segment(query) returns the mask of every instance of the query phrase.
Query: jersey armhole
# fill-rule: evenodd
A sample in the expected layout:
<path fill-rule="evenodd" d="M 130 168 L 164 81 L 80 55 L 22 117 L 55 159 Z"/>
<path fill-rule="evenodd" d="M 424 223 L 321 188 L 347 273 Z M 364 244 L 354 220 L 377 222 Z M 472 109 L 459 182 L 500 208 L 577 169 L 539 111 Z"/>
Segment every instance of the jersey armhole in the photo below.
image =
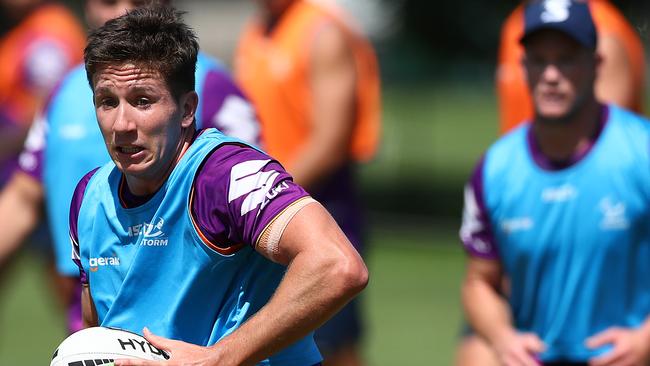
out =
<path fill-rule="evenodd" d="M 212 250 L 222 255 L 230 255 L 234 254 L 244 247 L 246 245 L 243 243 L 236 244 L 226 247 L 221 247 L 209 240 L 200 227 L 197 222 L 194 216 L 193 208 L 194 194 L 194 188 L 193 186 L 190 192 L 189 205 L 189 214 L 193 227 L 203 243 L 205 245 Z"/>
<path fill-rule="evenodd" d="M 201 163 L 194 176 L 191 187 L 188 205 L 189 216 L 193 227 L 199 237 L 204 245 L 213 251 L 224 256 L 229 256 L 234 254 L 245 247 L 245 243 L 239 243 L 228 246 L 220 246 L 213 242 L 208 238 L 200 227 L 194 214 L 194 204 L 195 184 L 198 176 L 206 163 L 215 151 L 226 145 L 235 145 L 248 147 L 248 145 L 234 142 L 227 142 L 218 145 L 209 152 Z"/>

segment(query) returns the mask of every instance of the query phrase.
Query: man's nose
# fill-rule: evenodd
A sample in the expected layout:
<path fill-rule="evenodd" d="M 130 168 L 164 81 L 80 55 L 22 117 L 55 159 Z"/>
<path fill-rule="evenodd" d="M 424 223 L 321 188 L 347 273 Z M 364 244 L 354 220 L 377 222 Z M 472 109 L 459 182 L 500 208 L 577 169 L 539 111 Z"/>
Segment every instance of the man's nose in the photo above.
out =
<path fill-rule="evenodd" d="M 542 72 L 542 77 L 547 81 L 556 81 L 560 78 L 562 74 L 559 67 L 554 63 L 547 63 L 544 67 L 543 71 Z"/>
<path fill-rule="evenodd" d="M 135 129 L 135 125 L 129 115 L 128 109 L 125 105 L 125 103 L 121 103 L 116 109 L 115 119 L 113 125 L 113 131 L 117 133 L 123 133 L 132 131 Z"/>

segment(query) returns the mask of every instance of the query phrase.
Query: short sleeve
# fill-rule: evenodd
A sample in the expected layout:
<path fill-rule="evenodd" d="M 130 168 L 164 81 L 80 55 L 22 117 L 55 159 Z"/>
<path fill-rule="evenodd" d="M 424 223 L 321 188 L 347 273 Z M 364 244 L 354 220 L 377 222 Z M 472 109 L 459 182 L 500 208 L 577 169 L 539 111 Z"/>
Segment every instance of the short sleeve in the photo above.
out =
<path fill-rule="evenodd" d="M 255 246 L 262 232 L 275 218 L 294 202 L 308 196 L 307 192 L 293 181 L 291 177 L 280 164 L 267 155 L 252 148 L 239 145 L 229 144 L 216 149 L 205 162 L 195 179 L 192 195 L 191 206 L 192 217 L 196 228 L 203 238 L 206 245 L 223 254 L 229 253 L 244 245 Z"/>
<path fill-rule="evenodd" d="M 496 259 L 499 257 L 498 250 L 494 237 L 491 224 L 484 200 L 483 175 L 484 159 L 482 158 L 477 165 L 470 180 L 466 185 L 464 191 L 464 203 L 462 223 L 460 231 L 460 238 L 463 245 L 469 255 L 486 259 Z"/>
<path fill-rule="evenodd" d="M 204 128 L 211 127 L 217 128 L 225 134 L 239 139 L 247 143 L 254 145 L 259 145 L 260 141 L 260 125 L 254 108 L 252 104 L 244 95 L 228 74 L 221 70 L 210 70 L 207 74 L 203 82 L 202 95 L 199 97 L 202 102 L 202 109 L 200 112 L 201 120 L 205 122 Z"/>
<path fill-rule="evenodd" d="M 86 188 L 90 180 L 97 170 L 98 168 L 86 174 L 78 183 L 73 194 L 70 209 L 69 226 L 72 249 L 72 259 L 79 268 L 81 281 L 83 283 L 88 283 L 88 279 L 81 263 L 80 250 L 79 244 L 78 221 L 79 213 Z"/>

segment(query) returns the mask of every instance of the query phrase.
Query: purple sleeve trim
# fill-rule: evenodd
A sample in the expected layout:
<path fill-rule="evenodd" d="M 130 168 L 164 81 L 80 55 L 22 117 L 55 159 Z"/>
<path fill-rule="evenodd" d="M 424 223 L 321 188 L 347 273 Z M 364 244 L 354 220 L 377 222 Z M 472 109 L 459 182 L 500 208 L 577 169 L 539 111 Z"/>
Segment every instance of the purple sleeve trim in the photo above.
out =
<path fill-rule="evenodd" d="M 497 247 L 484 198 L 483 179 L 484 157 L 482 157 L 474 171 L 470 180 L 465 189 L 463 217 L 463 221 L 460 233 L 460 238 L 465 248 L 469 255 L 486 259 L 498 259 L 499 255 Z"/>
<path fill-rule="evenodd" d="M 288 206 L 297 200 L 308 195 L 306 191 L 292 181 L 292 177 L 287 173 L 277 161 L 254 149 L 240 145 L 226 144 L 218 148 L 208 157 L 195 178 L 191 206 L 191 214 L 197 229 L 210 247 L 219 251 L 240 247 L 246 245 L 254 246 L 259 236 L 269 223 Z"/>
<path fill-rule="evenodd" d="M 72 259 L 79 268 L 81 283 L 87 284 L 88 282 L 87 276 L 81 263 L 79 243 L 78 232 L 78 218 L 80 209 L 86 188 L 90 180 L 99 168 L 96 168 L 88 173 L 80 180 L 75 189 L 71 202 L 69 222 L 70 235 L 72 246 Z"/>

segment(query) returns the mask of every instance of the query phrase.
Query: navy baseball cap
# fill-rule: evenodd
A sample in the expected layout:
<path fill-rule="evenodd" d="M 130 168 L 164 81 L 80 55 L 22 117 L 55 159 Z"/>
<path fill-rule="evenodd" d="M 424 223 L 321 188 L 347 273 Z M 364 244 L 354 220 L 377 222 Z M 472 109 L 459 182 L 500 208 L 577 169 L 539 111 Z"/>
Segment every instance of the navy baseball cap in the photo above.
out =
<path fill-rule="evenodd" d="M 586 1 L 564 0 L 533 0 L 526 5 L 524 11 L 524 33 L 519 42 L 524 44 L 530 35 L 540 30 L 547 29 L 552 29 L 560 31 L 567 35 L 588 49 L 595 49 L 597 44 L 597 35 L 596 30 L 588 5 Z"/>

